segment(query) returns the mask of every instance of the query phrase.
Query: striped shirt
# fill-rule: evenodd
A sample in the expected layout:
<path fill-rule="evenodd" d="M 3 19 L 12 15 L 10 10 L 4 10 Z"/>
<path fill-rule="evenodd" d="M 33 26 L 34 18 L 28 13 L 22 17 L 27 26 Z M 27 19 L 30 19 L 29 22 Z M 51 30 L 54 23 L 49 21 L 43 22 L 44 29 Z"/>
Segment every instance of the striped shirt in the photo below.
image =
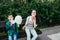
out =
<path fill-rule="evenodd" d="M 26 26 L 29 27 L 33 27 L 33 21 L 31 16 L 28 16 L 26 20 Z"/>

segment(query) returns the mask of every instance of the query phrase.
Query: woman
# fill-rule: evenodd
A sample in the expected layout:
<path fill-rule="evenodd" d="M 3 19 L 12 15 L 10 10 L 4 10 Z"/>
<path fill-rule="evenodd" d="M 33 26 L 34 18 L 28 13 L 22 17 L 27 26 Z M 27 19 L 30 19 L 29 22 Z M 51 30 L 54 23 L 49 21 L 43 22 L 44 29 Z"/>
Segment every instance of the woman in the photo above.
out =
<path fill-rule="evenodd" d="M 25 29 L 27 36 L 27 40 L 35 40 L 36 40 L 37 36 L 37 34 L 34 28 L 36 28 L 37 24 L 36 23 L 36 10 L 32 10 L 31 16 L 28 16 L 25 24 L 23 28 L 24 29 Z M 33 35 L 32 39 L 31 38 L 31 33 Z"/>

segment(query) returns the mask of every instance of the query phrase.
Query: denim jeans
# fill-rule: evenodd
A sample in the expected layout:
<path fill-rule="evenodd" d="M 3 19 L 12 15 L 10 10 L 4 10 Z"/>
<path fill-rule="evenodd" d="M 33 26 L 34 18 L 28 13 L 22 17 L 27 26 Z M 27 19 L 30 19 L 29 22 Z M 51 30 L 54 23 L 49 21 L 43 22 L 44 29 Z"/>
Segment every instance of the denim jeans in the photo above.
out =
<path fill-rule="evenodd" d="M 18 34 L 14 34 L 12 35 L 8 35 L 8 40 L 18 40 L 17 35 Z"/>
<path fill-rule="evenodd" d="M 37 34 L 34 28 L 32 27 L 26 27 L 25 31 L 26 31 L 27 36 L 27 40 L 36 40 L 37 36 Z M 31 35 L 32 33 L 33 37 L 31 39 Z"/>

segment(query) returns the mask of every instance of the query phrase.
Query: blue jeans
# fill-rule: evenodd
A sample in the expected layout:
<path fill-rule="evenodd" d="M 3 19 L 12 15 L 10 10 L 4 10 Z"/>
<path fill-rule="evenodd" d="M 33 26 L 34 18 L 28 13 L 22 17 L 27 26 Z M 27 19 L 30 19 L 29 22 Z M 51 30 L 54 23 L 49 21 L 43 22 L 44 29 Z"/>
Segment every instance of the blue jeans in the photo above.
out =
<path fill-rule="evenodd" d="M 27 40 L 36 40 L 37 36 L 37 34 L 34 28 L 32 27 L 26 27 L 25 31 L 26 31 L 27 36 Z M 32 33 L 33 37 L 31 39 L 31 35 Z M 30 33 L 31 33 L 31 34 L 30 35 Z"/>
<path fill-rule="evenodd" d="M 12 35 L 8 35 L 8 40 L 18 40 L 17 35 L 18 34 L 14 34 Z"/>

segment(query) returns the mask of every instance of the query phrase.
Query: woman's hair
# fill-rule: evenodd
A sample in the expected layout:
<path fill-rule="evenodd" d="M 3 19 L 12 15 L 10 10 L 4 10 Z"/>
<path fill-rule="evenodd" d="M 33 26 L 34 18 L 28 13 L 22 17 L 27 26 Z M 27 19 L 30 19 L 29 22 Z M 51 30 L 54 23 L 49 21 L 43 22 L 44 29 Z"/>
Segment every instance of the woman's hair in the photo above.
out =
<path fill-rule="evenodd" d="M 36 11 L 34 8 L 32 11 Z"/>

